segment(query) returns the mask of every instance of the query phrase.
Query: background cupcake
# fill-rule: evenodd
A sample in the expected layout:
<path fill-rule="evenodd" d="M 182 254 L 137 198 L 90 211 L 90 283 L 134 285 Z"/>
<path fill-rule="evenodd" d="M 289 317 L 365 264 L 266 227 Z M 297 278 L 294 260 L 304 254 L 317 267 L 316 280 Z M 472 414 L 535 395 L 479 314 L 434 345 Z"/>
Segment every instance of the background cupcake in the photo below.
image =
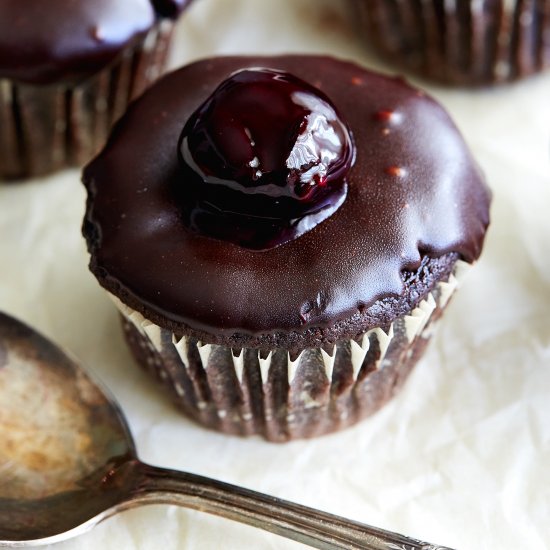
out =
<path fill-rule="evenodd" d="M 214 58 L 193 64 L 164 78 L 139 100 L 121 120 L 103 152 L 86 168 L 84 178 L 89 194 L 84 230 L 91 256 L 91 271 L 112 295 L 121 312 L 128 341 L 139 362 L 157 375 L 186 414 L 207 426 L 233 434 L 258 434 L 275 441 L 314 436 L 346 427 L 380 408 L 398 390 L 422 352 L 456 285 L 461 269 L 479 257 L 488 221 L 489 192 L 459 133 L 440 105 L 401 81 L 371 73 L 353 64 L 322 57 L 293 56 L 269 58 Z"/>
<path fill-rule="evenodd" d="M 92 0 L 77 2 L 29 0 L 24 2 L 5 0 L 0 5 L 0 180 L 44 175 L 66 166 L 83 164 L 102 146 L 112 124 L 122 113 L 131 99 L 140 93 L 160 75 L 164 65 L 174 20 L 188 1 L 114 0 Z"/>
<path fill-rule="evenodd" d="M 351 0 L 357 15 L 359 31 L 366 41 L 398 63 L 429 78 L 448 83 L 460 85 L 478 85 L 505 82 L 524 77 L 550 67 L 550 0 L 463 0 L 451 2 L 440 0 L 429 1 L 401 0 Z"/>

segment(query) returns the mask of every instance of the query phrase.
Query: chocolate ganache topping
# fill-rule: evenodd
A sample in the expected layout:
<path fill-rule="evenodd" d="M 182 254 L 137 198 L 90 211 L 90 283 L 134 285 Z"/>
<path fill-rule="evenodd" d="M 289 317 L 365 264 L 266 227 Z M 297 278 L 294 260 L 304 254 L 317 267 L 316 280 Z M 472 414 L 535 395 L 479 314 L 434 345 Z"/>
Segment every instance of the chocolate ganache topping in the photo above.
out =
<path fill-rule="evenodd" d="M 220 339 L 236 334 L 312 333 L 374 309 L 384 318 L 387 300 L 404 295 L 406 274 L 437 263 L 445 257 L 473 262 L 479 257 L 489 219 L 490 193 L 461 136 L 445 111 L 433 100 L 400 79 L 389 78 L 332 58 L 308 56 L 236 57 L 210 59 L 195 63 L 166 76 L 134 103 L 115 129 L 105 149 L 83 172 L 89 195 L 84 230 L 91 256 L 91 268 L 103 286 L 154 322 L 176 332 L 201 331 Z M 236 76 L 244 78 L 259 67 L 268 68 L 266 75 L 284 72 L 309 85 L 332 105 L 340 121 L 347 121 L 356 151 L 353 166 L 345 154 L 347 196 L 331 215 L 298 237 L 260 251 L 189 228 L 182 210 L 187 195 L 180 191 L 208 179 L 206 161 L 188 144 L 196 165 L 188 183 L 181 163 L 186 132 L 181 128 L 204 120 L 210 133 L 212 120 L 200 114 L 221 84 Z M 214 165 L 215 177 L 246 186 L 250 179 L 240 180 L 240 170 L 253 152 L 249 150 L 234 166 Z M 190 204 L 196 199 L 189 193 Z"/>
<path fill-rule="evenodd" d="M 161 16 L 176 17 L 190 0 L 1 0 L 0 5 L 0 78 L 6 78 L 25 83 L 42 84 L 79 79 L 93 74 L 109 64 L 124 48 L 144 35 Z"/>
<path fill-rule="evenodd" d="M 181 184 L 177 187 L 187 226 L 203 234 L 231 241 L 253 249 L 265 249 L 282 244 L 310 230 L 333 213 L 344 200 L 347 189 L 345 178 L 353 162 L 354 148 L 349 131 L 326 96 L 305 82 L 287 73 L 266 69 L 250 69 L 239 71 L 225 80 L 188 120 L 180 137 L 179 150 L 181 169 Z"/>

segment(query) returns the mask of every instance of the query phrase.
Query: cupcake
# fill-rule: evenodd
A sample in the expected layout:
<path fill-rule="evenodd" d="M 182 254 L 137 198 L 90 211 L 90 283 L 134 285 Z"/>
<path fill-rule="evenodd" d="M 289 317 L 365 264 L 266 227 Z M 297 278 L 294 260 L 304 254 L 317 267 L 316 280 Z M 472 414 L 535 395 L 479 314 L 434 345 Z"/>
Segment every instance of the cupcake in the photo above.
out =
<path fill-rule="evenodd" d="M 442 0 L 430 1 L 396 0 L 351 0 L 360 32 L 368 42 L 381 52 L 401 65 L 426 77 L 445 83 L 460 85 L 484 85 L 515 80 L 550 67 L 550 0 L 465 0 L 446 2 Z"/>
<path fill-rule="evenodd" d="M 91 257 L 90 269 L 118 306 L 128 343 L 138 362 L 155 375 L 184 413 L 209 428 L 240 435 L 260 434 L 272 442 L 311 437 L 342 429 L 375 412 L 397 392 L 422 353 L 465 268 L 479 257 L 489 219 L 490 193 L 461 136 L 443 109 L 433 100 L 399 79 L 387 78 L 338 59 L 312 56 L 234 57 L 206 59 L 165 76 L 131 106 L 115 128 L 105 148 L 83 173 L 88 199 L 83 231 Z"/>
<path fill-rule="evenodd" d="M 0 179 L 17 179 L 44 175 L 67 166 L 85 164 L 104 143 L 112 124 L 124 111 L 129 101 L 140 93 L 159 76 L 163 68 L 174 21 L 189 0 L 92 0 L 69 2 L 61 0 L 25 0 L 3 0 L 0 4 Z"/>

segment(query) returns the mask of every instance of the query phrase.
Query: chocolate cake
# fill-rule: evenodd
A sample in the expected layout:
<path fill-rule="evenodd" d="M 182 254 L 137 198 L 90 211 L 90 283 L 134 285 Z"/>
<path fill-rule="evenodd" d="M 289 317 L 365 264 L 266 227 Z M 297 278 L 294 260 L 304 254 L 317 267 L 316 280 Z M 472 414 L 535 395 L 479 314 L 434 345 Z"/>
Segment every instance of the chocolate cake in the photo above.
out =
<path fill-rule="evenodd" d="M 444 110 L 432 99 L 399 79 L 389 78 L 336 59 L 312 56 L 230 57 L 203 60 L 165 76 L 133 104 L 115 128 L 104 150 L 83 172 L 89 200 L 83 229 L 91 256 L 90 269 L 118 305 L 129 342 L 139 362 L 159 376 L 185 414 L 210 427 L 239 435 L 257 433 L 276 441 L 318 435 L 344 427 L 375 411 L 396 392 L 421 354 L 455 286 L 460 271 L 479 257 L 489 219 L 490 193 L 461 136 Z"/>
<path fill-rule="evenodd" d="M 360 33 L 369 44 L 392 60 L 403 66 L 431 79 L 450 84 L 472 86 L 513 81 L 546 69 L 550 68 L 550 0 L 465 0 L 450 2 L 439 0 L 424 2 L 413 0 L 350 0 Z"/>
<path fill-rule="evenodd" d="M 129 100 L 141 93 L 162 71 L 174 20 L 189 1 L 178 0 L 91 0 L 72 2 L 61 0 L 3 0 L 0 4 L 0 179 L 12 179 L 43 175 L 66 166 L 83 164 L 103 145 L 111 125 L 124 111 Z"/>

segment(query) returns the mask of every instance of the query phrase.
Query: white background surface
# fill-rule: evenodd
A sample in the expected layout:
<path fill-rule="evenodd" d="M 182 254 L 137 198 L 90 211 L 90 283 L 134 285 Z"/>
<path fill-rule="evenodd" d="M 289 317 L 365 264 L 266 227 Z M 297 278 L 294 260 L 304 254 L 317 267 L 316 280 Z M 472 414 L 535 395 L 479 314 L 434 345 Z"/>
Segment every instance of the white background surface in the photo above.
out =
<path fill-rule="evenodd" d="M 154 464 L 200 473 L 427 540 L 462 549 L 543 550 L 550 545 L 550 74 L 496 90 L 454 91 L 423 85 L 449 109 L 486 173 L 495 194 L 490 231 L 483 256 L 455 298 L 425 359 L 419 364 L 402 394 L 374 417 L 345 432 L 315 440 L 276 446 L 257 439 L 242 440 L 206 431 L 179 415 L 145 374 L 136 368 L 125 348 L 114 308 L 87 270 L 87 257 L 80 230 L 84 199 L 77 170 L 23 185 L 0 187 L 0 308 L 29 322 L 78 355 L 113 391 L 127 414 L 141 457 Z M 198 0 L 183 18 L 173 58 L 174 65 L 217 53 L 325 52 L 376 67 L 342 16 L 338 1 L 300 0 Z M 110 519 L 78 539 L 55 546 L 60 549 L 146 550 L 302 548 L 298 544 L 234 523 L 173 507 L 157 506 L 131 511 Z"/>

